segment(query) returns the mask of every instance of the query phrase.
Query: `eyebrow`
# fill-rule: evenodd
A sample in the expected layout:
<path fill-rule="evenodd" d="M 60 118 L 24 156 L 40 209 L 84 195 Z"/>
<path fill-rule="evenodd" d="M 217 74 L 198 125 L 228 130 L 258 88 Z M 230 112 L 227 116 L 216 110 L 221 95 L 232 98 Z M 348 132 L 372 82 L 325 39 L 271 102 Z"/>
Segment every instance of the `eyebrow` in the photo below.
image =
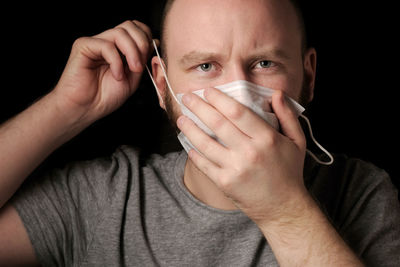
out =
<path fill-rule="evenodd" d="M 225 57 L 222 55 L 217 53 L 211 52 L 191 51 L 183 56 L 178 62 L 182 65 L 189 65 L 195 63 L 209 62 L 216 61 L 220 61 Z M 261 60 L 267 58 L 283 60 L 289 60 L 290 56 L 283 50 L 278 48 L 272 49 L 260 49 L 253 52 L 248 56 L 249 61 L 254 61 Z"/>
<path fill-rule="evenodd" d="M 182 57 L 179 61 L 179 63 L 183 65 L 187 65 L 191 64 L 195 62 L 198 63 L 205 62 L 218 61 L 222 60 L 223 56 L 220 54 L 219 54 L 212 52 L 204 52 L 196 51 L 192 51 L 182 56 Z"/>
<path fill-rule="evenodd" d="M 248 58 L 249 58 L 253 61 L 265 59 L 266 57 L 268 58 L 282 60 L 288 60 L 291 58 L 289 54 L 285 51 L 281 49 L 277 48 L 272 48 L 274 49 L 260 49 L 253 52 L 252 52 Z"/>

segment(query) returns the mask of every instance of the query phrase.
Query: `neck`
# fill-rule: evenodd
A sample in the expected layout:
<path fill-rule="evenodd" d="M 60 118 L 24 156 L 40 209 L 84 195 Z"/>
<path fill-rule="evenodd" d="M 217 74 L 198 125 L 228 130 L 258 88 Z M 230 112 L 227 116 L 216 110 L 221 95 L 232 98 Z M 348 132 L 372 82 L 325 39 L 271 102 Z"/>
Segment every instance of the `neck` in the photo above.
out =
<path fill-rule="evenodd" d="M 189 158 L 186 163 L 184 174 L 184 183 L 190 193 L 200 201 L 207 205 L 217 209 L 226 210 L 237 210 L 237 208 L 229 198 L 214 184 L 210 178 L 209 178 L 196 167 Z"/>

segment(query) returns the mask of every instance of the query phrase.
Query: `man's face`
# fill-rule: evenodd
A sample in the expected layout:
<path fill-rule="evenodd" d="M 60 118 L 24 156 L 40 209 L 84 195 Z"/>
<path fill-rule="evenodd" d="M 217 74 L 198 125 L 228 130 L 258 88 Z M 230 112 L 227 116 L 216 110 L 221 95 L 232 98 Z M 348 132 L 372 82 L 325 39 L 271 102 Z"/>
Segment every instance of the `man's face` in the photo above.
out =
<path fill-rule="evenodd" d="M 298 102 L 301 96 L 304 73 L 301 32 L 295 11 L 291 4 L 286 0 L 176 0 L 172 7 L 168 16 L 165 28 L 165 44 L 167 59 L 167 74 L 172 87 L 175 93 L 184 93 L 215 86 L 238 80 L 246 80 L 270 88 L 283 91 Z M 175 107 L 176 113 L 180 110 Z"/>

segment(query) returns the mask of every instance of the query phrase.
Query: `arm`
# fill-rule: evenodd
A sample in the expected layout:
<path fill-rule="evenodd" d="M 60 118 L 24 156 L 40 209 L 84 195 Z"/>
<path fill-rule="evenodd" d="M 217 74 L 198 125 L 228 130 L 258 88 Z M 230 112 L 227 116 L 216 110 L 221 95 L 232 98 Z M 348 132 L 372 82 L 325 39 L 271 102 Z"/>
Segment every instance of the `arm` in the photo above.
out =
<path fill-rule="evenodd" d="M 53 151 L 98 119 L 110 113 L 120 106 L 137 88 L 143 68 L 149 54 L 151 34 L 147 26 L 139 22 L 128 21 L 112 29 L 92 37 L 79 38 L 74 44 L 66 67 L 55 89 L 23 112 L 2 125 L 0 131 L 0 208 L 4 205 L 30 173 Z M 123 64 L 120 52 L 126 56 L 127 66 Z"/>
<path fill-rule="evenodd" d="M 245 213 L 258 225 L 268 241 L 280 265 L 285 266 L 299 265 L 304 266 L 362 266 L 362 264 L 337 233 L 306 190 L 303 180 L 303 169 L 306 146 L 305 138 L 297 118 L 285 101 L 282 92 L 275 93 L 272 99 L 272 107 L 280 122 L 282 133 L 279 133 L 244 106 L 215 89 L 208 89 L 204 92 L 208 103 L 193 94 L 183 98 L 184 104 L 193 112 L 221 139 L 225 146 L 221 145 L 204 133 L 192 122 L 184 117 L 178 118 L 178 126 L 201 153 L 191 150 L 189 154 L 190 159 L 202 171 Z"/>
<path fill-rule="evenodd" d="M 69 140 L 95 121 L 117 109 L 138 87 L 143 67 L 150 53 L 151 32 L 147 26 L 137 21 L 126 21 L 115 28 L 92 37 L 79 38 L 73 45 L 70 56 L 65 69 L 56 87 L 48 94 L 17 116 L 1 125 L 0 130 L 0 265 L 16 265 L 23 255 L 28 263 L 35 263 L 33 250 L 20 218 L 13 207 L 6 203 L 32 171 L 51 153 L 61 145 Z M 121 55 L 122 53 L 126 59 L 125 63 Z"/>
<path fill-rule="evenodd" d="M 297 199 L 290 215 L 282 216 L 280 220 L 274 221 L 257 222 L 259 227 L 268 241 L 279 263 L 284 266 L 364 266 L 339 235 L 312 198 L 308 194 L 302 198 Z"/>
<path fill-rule="evenodd" d="M 1 150 L 0 157 L 0 207 L 3 206 L 19 187 L 28 175 L 54 150 L 59 146 L 67 141 L 85 127 L 78 121 L 75 126 L 73 122 L 68 122 L 70 119 L 54 105 L 55 99 L 54 95 L 50 93 L 34 104 L 26 110 L 0 127 L 0 146 Z"/>

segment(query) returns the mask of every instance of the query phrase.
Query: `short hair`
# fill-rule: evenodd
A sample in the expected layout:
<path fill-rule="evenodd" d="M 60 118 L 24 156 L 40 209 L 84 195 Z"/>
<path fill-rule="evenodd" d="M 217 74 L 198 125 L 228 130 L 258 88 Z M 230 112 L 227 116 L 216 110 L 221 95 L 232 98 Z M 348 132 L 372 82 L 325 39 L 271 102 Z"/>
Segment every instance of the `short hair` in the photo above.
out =
<path fill-rule="evenodd" d="M 306 28 L 304 20 L 303 12 L 300 5 L 299 0 L 289 0 L 289 1 L 293 6 L 295 10 L 298 20 L 299 29 L 301 33 L 301 45 L 302 53 L 304 54 L 308 46 L 307 35 Z M 166 51 L 165 44 L 165 30 L 166 20 L 170 10 L 175 0 L 166 0 L 166 1 L 162 14 L 161 19 L 161 23 L 160 27 L 161 55 L 166 63 L 167 59 L 165 49 Z"/>

